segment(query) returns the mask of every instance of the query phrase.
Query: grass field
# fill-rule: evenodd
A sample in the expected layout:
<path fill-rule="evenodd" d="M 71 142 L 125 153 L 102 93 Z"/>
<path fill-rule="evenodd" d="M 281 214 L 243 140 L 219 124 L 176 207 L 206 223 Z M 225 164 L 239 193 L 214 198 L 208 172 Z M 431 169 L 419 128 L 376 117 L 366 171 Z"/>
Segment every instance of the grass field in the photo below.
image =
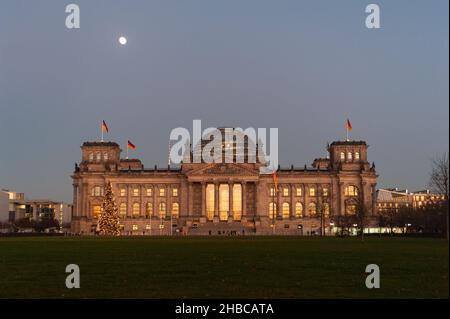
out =
<path fill-rule="evenodd" d="M 0 238 L 0 298 L 326 298 L 448 298 L 449 278 L 448 243 L 438 239 L 388 238 L 366 238 L 364 242 L 354 238 L 237 237 L 231 238 L 208 237 L 198 238 L 87 238 L 38 237 L 32 238 Z M 65 266 L 71 263 L 79 264 L 81 274 L 81 289 L 67 289 L 65 285 Z M 365 266 L 372 263 L 379 265 L 381 274 L 381 288 L 368 290 L 365 286 Z"/>

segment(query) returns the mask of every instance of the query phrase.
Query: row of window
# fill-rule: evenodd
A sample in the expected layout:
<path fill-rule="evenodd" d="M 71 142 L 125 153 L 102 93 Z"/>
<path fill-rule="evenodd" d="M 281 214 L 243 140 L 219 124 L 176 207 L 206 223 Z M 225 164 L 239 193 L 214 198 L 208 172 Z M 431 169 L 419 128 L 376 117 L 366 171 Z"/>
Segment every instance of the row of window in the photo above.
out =
<path fill-rule="evenodd" d="M 101 186 L 96 186 L 91 189 L 91 195 L 94 196 L 104 196 L 104 188 Z M 131 196 L 135 197 L 140 196 L 141 191 L 140 188 L 131 188 Z M 153 196 L 153 188 L 146 188 L 144 191 L 145 196 L 149 197 Z M 127 189 L 125 188 L 120 188 L 119 191 L 119 197 L 123 197 L 127 196 Z M 158 193 L 160 197 L 165 197 L 166 195 L 166 188 L 158 188 Z M 171 191 L 172 197 L 177 197 L 178 195 L 178 188 L 172 188 Z"/>
<path fill-rule="evenodd" d="M 106 152 L 103 153 L 99 152 L 95 153 L 95 155 L 93 152 L 89 153 L 89 161 L 101 161 L 102 159 L 105 161 L 107 161 L 109 158 L 109 154 Z M 102 157 L 103 154 L 103 158 Z"/>
<path fill-rule="evenodd" d="M 344 192 L 345 196 L 347 196 L 351 197 L 358 196 L 358 189 L 356 186 L 350 185 L 346 187 L 345 188 Z M 287 197 L 290 196 L 290 187 L 288 186 L 286 187 L 280 187 L 280 191 L 283 197 Z M 308 189 L 307 187 L 309 197 L 315 197 L 317 194 L 316 187 L 309 187 Z M 299 197 L 304 195 L 303 194 L 303 188 L 301 187 L 296 187 L 295 190 L 295 196 Z M 325 197 L 329 196 L 329 191 L 328 187 L 323 187 L 322 190 L 322 196 Z M 272 186 L 270 189 L 270 196 L 276 196 L 275 187 Z"/>
<path fill-rule="evenodd" d="M 302 202 L 296 202 L 293 213 L 296 218 L 304 218 L 304 210 Z M 291 209 L 290 204 L 285 202 L 281 207 L 281 215 L 283 219 L 288 219 L 291 215 Z M 317 217 L 318 213 L 318 209 L 316 203 L 312 202 L 309 203 L 307 212 L 309 217 Z M 269 205 L 269 218 L 272 219 L 278 215 L 277 204 L 272 201 Z M 330 207 L 328 203 L 323 203 L 322 206 L 324 216 L 328 218 L 330 211 Z"/>
<path fill-rule="evenodd" d="M 350 152 L 344 153 L 346 152 L 341 152 L 340 155 L 340 159 L 343 160 L 352 161 L 353 159 L 355 160 L 359 160 L 360 158 L 360 153 L 358 152 Z"/>
<path fill-rule="evenodd" d="M 158 216 L 161 218 L 166 218 L 166 203 L 162 202 L 158 205 Z M 138 203 L 132 203 L 132 216 L 140 216 L 141 212 L 141 205 Z M 179 203 L 172 203 L 171 212 L 173 218 L 179 218 Z M 127 204 L 122 202 L 119 206 L 119 214 L 123 219 L 127 214 Z M 153 210 L 153 204 L 150 202 L 148 202 L 145 207 L 145 212 L 147 217 L 153 216 L 154 211 Z M 101 212 L 101 205 L 93 205 L 92 216 L 94 218 L 98 218 Z"/>

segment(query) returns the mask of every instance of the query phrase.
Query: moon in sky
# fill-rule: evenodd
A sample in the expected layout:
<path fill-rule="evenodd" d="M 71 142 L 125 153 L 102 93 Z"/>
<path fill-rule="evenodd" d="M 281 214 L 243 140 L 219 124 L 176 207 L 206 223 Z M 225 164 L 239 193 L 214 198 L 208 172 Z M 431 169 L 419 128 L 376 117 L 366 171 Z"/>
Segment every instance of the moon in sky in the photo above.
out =
<path fill-rule="evenodd" d="M 125 45 L 127 42 L 127 38 L 123 36 L 119 37 L 119 42 L 121 45 Z"/>

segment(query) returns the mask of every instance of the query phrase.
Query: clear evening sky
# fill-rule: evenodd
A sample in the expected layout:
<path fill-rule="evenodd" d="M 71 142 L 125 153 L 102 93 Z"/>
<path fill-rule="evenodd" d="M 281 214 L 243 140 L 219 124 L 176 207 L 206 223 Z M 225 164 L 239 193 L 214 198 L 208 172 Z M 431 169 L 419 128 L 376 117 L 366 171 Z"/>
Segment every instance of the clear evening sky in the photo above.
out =
<path fill-rule="evenodd" d="M 171 129 L 180 126 L 192 129 L 192 119 L 201 119 L 204 126 L 279 127 L 280 161 L 281 166 L 310 164 L 315 157 L 324 157 L 326 143 L 345 138 L 345 121 L 348 116 L 353 124 L 352 139 L 365 140 L 370 144 L 369 159 L 375 162 L 379 175 L 379 187 L 399 187 L 415 190 L 427 187 L 431 157 L 448 151 L 449 135 L 449 84 L 448 1 L 316 1 L 206 0 L 112 1 L 35 1 L 1 0 L 0 6 L 0 187 L 23 192 L 30 198 L 47 198 L 70 201 L 72 188 L 70 176 L 75 162 L 80 160 L 80 145 L 85 141 L 99 140 L 101 119 L 105 119 L 111 129 L 107 139 L 119 142 L 124 150 L 128 138 L 138 147 L 135 153 L 147 167 L 167 165 L 168 141 Z M 65 6 L 71 2 L 79 5 L 81 10 L 81 29 L 68 31 L 65 26 Z M 375 2 L 381 6 L 381 30 L 370 30 L 365 27 L 365 6 Z M 127 46 L 119 46 L 117 39 L 121 34 L 128 38 Z"/>

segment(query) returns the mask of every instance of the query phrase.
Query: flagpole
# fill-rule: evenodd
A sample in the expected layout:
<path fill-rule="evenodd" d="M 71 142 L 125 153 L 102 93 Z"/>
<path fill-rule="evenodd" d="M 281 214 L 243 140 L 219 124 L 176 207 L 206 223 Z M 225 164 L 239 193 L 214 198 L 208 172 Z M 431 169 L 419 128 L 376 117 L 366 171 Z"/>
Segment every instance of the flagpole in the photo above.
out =
<path fill-rule="evenodd" d="M 104 142 L 103 129 L 103 123 L 102 121 L 101 130 L 101 142 Z"/>
<path fill-rule="evenodd" d="M 129 157 L 129 152 L 128 141 L 127 139 L 126 153 L 126 159 L 130 158 Z"/>

